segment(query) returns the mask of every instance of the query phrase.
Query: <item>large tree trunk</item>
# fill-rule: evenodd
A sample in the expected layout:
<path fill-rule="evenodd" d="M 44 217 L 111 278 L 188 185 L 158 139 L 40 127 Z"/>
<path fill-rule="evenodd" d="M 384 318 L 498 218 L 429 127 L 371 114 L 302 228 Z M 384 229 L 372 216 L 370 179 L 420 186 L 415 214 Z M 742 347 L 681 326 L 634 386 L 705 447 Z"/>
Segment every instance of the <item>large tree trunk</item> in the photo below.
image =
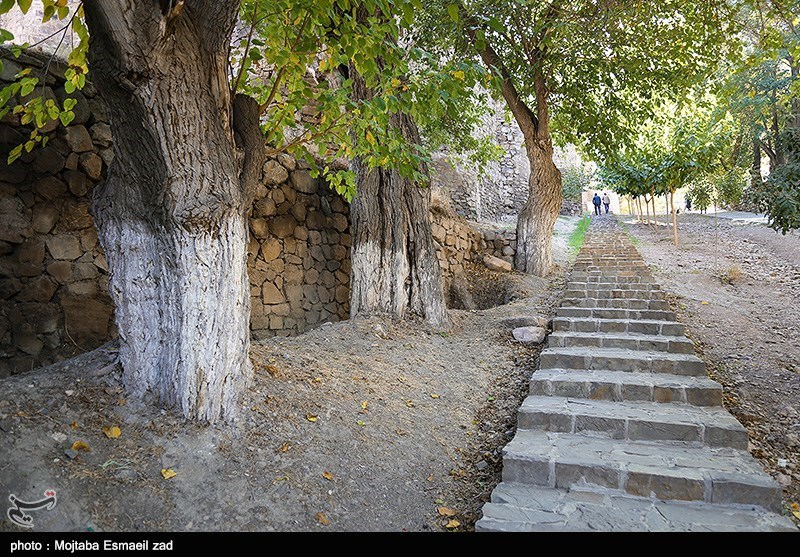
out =
<path fill-rule="evenodd" d="M 529 196 L 518 217 L 517 228 L 517 249 L 515 257 L 515 267 L 519 270 L 539 276 L 548 275 L 552 265 L 552 238 L 554 227 L 558 217 L 562 199 L 561 174 L 553 162 L 553 150 L 551 141 L 526 140 L 526 151 L 530 162 L 531 172 L 529 179 Z"/>
<path fill-rule="evenodd" d="M 110 109 L 115 155 L 106 184 L 96 192 L 92 210 L 109 266 L 111 295 L 115 302 L 125 387 L 137 395 L 153 394 L 161 403 L 178 409 L 186 418 L 210 422 L 234 417 L 251 374 L 249 355 L 249 285 L 246 262 L 248 231 L 246 216 L 261 159 L 255 104 L 238 98 L 235 109 L 226 78 L 227 51 L 239 1 L 196 0 L 164 14 L 160 6 L 174 3 L 137 0 L 127 2 L 86 2 L 85 9 L 91 37 L 89 54 L 95 81 Z M 234 111 L 237 121 L 248 121 L 251 126 L 234 127 Z"/>
<path fill-rule="evenodd" d="M 517 109 L 511 109 L 525 137 L 527 155 L 530 162 L 531 172 L 529 180 L 529 196 L 518 218 L 517 227 L 517 249 L 515 257 L 515 267 L 519 270 L 538 276 L 547 276 L 552 266 L 552 239 L 554 227 L 558 217 L 562 201 L 562 181 L 560 172 L 553 162 L 553 149 L 549 123 L 548 91 L 543 74 L 538 73 L 535 80 L 536 102 L 536 112 L 535 116 L 527 107 L 520 107 L 521 102 L 516 91 L 506 97 L 514 99 Z"/>
<path fill-rule="evenodd" d="M 352 162 L 357 175 L 357 194 L 350 207 L 352 234 L 351 259 L 351 318 L 362 315 L 383 314 L 399 320 L 410 314 L 421 316 L 431 325 L 437 328 L 447 328 L 449 324 L 442 282 L 442 275 L 431 230 L 430 215 L 430 189 L 401 176 L 396 170 L 380 168 L 369 169 L 360 159 Z M 390 124 L 412 145 L 420 144 L 419 133 L 413 120 L 405 113 L 392 116 Z M 351 69 L 356 99 L 367 99 L 372 94 L 355 71 Z"/>

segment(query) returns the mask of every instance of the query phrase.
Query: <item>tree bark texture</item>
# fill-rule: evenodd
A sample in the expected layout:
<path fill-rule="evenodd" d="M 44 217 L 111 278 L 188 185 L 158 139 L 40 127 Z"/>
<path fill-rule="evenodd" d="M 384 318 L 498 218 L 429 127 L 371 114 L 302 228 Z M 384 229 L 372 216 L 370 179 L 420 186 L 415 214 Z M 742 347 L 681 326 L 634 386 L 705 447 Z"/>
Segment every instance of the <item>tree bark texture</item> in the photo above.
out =
<path fill-rule="evenodd" d="M 251 374 L 249 355 L 249 327 L 250 307 L 246 252 L 248 236 L 247 216 L 263 149 L 254 103 L 242 98 L 232 99 L 226 76 L 227 50 L 239 4 L 238 0 L 216 1 L 156 2 L 152 0 L 128 0 L 124 2 L 86 2 L 84 6 L 91 37 L 89 55 L 97 87 L 108 104 L 114 137 L 114 157 L 106 183 L 95 191 L 92 210 L 109 266 L 111 295 L 115 302 L 124 384 L 136 396 L 154 395 L 161 404 L 178 409 L 186 418 L 206 422 L 234 419 Z"/>
<path fill-rule="evenodd" d="M 440 268 L 430 224 L 430 189 L 401 176 L 396 170 L 381 168 L 369 168 L 358 158 L 352 163 L 357 175 L 357 194 L 350 207 L 352 235 L 351 258 L 351 317 L 379 314 L 387 315 L 394 319 L 404 319 L 409 313 L 420 316 L 435 328 L 447 328 L 449 324 Z M 407 114 L 396 114 L 391 117 L 390 125 L 399 130 L 410 144 L 419 144 L 419 133 L 414 121 Z M 371 94 L 356 71 L 352 68 L 350 74 L 354 81 L 354 93 L 357 99 L 368 99 Z"/>

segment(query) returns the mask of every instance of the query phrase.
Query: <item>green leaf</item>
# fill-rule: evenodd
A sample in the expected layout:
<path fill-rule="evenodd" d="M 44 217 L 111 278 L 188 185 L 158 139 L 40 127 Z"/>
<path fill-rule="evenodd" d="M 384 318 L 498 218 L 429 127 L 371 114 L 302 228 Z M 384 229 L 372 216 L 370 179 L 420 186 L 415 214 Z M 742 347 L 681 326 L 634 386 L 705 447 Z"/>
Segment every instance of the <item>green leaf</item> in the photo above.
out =
<path fill-rule="evenodd" d="M 452 4 L 448 6 L 447 10 L 449 15 L 453 22 L 458 23 L 459 21 L 459 8 L 457 4 Z"/>
<path fill-rule="evenodd" d="M 63 126 L 67 126 L 74 120 L 75 116 L 73 112 L 70 110 L 59 113 L 58 117 Z"/>
<path fill-rule="evenodd" d="M 14 6 L 15 2 L 15 0 L 0 0 L 0 14 L 5 13 L 6 13 Z"/>
<path fill-rule="evenodd" d="M 21 156 L 23 147 L 22 143 L 11 150 L 9 154 L 7 163 L 10 165 L 12 163 Z"/>
<path fill-rule="evenodd" d="M 17 0 L 18 5 L 23 13 L 23 14 L 27 14 L 28 11 L 32 3 L 32 0 Z"/>

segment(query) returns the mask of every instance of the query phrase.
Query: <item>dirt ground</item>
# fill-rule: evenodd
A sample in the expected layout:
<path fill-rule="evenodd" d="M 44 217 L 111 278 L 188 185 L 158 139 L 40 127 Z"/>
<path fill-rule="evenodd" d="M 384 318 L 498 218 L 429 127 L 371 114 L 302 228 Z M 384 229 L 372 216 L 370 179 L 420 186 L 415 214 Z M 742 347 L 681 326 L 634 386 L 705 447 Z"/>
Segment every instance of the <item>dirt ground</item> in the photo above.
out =
<path fill-rule="evenodd" d="M 739 222 L 717 218 L 710 212 L 704 216 L 694 213 L 679 215 L 679 247 L 674 246 L 671 229 L 632 223 L 627 228 L 663 289 L 671 294 L 671 302 L 681 322 L 685 323 L 701 357 L 706 361 L 711 377 L 723 385 L 726 406 L 749 431 L 751 452 L 782 487 L 787 514 L 800 511 L 800 346 L 800 303 L 796 300 L 800 287 L 800 236 L 795 233 L 784 236 L 762 224 Z"/>
<path fill-rule="evenodd" d="M 547 279 L 482 271 L 471 282 L 475 289 L 503 287 L 507 304 L 484 310 L 451 310 L 452 329 L 437 333 L 419 322 L 395 323 L 380 319 L 355 320 L 325 325 L 303 335 L 254 343 L 251 352 L 256 374 L 237 424 L 199 427 L 147 404 L 125 399 L 113 344 L 63 363 L 4 379 L 0 399 L 0 496 L 34 500 L 53 488 L 59 501 L 53 510 L 30 511 L 36 531 L 138 531 L 423 532 L 472 530 L 481 507 L 500 478 L 500 451 L 513 435 L 517 409 L 527 391 L 527 380 L 541 346 L 521 345 L 510 334 L 521 318 L 550 317 L 558 302 L 568 264 L 567 236 L 578 219 L 560 219 L 554 241 L 555 272 Z M 0 531 L 20 531 L 3 513 Z"/>
<path fill-rule="evenodd" d="M 71 360 L 4 380 L 0 395 L 0 498 L 37 499 L 48 489 L 57 490 L 56 508 L 31 512 L 36 531 L 423 532 L 471 531 L 490 492 L 500 479 L 502 448 L 514 434 L 516 414 L 541 347 L 515 343 L 510 330 L 524 317 L 553 315 L 570 261 L 566 238 L 578 219 L 560 219 L 554 241 L 557 270 L 547 279 L 484 272 L 472 286 L 503 285 L 509 303 L 485 310 L 452 310 L 453 329 L 439 333 L 417 322 L 393 323 L 378 318 L 325 325 L 301 336 L 253 343 L 255 375 L 240 420 L 233 425 L 198 426 L 148 404 L 125 399 L 113 344 Z M 636 224 L 625 225 L 671 299 L 716 380 L 724 385 L 728 407 L 750 431 L 753 453 L 783 486 L 787 510 L 800 499 L 800 358 L 797 344 L 800 309 L 793 296 L 800 285 L 800 237 L 782 236 L 759 224 L 742 225 L 692 214 L 680 216 L 681 247 L 675 249 L 667 232 Z M 2 515 L 0 531 L 21 532 Z"/>

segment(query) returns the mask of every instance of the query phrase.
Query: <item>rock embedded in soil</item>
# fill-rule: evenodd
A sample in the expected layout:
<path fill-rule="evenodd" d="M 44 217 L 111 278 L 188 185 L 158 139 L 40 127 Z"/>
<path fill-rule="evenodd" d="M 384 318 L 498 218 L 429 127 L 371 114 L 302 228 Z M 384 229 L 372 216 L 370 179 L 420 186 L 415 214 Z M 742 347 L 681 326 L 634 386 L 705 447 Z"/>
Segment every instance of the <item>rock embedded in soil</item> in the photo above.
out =
<path fill-rule="evenodd" d="M 496 257 L 490 255 L 486 255 L 483 259 L 484 265 L 489 269 L 493 271 L 497 271 L 512 272 L 512 265 L 508 262 Z"/>
<path fill-rule="evenodd" d="M 546 331 L 544 328 L 536 326 L 529 326 L 525 327 L 521 327 L 515 328 L 512 332 L 514 339 L 520 342 L 538 344 L 544 341 L 546 335 Z"/>

